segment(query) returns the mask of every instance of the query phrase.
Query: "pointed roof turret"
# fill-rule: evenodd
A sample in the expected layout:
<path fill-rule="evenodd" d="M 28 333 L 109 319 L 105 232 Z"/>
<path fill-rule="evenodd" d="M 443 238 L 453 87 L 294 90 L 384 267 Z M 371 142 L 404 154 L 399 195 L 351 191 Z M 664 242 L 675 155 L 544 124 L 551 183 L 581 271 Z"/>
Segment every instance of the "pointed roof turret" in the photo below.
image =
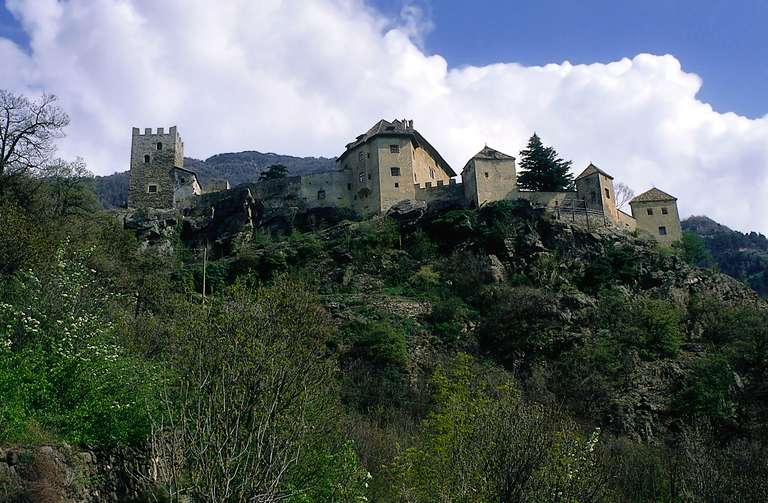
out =
<path fill-rule="evenodd" d="M 664 192 L 657 188 L 655 186 L 649 190 L 640 194 L 631 200 L 630 204 L 638 202 L 646 202 L 669 201 L 675 201 L 678 199 L 669 194 Z"/>
<path fill-rule="evenodd" d="M 575 180 L 578 180 L 585 177 L 598 173 L 610 179 L 614 177 L 599 168 L 592 163 L 590 163 L 586 169 L 582 173 L 577 176 Z"/>
<path fill-rule="evenodd" d="M 472 159 L 499 160 L 516 160 L 513 156 L 506 154 L 487 146 L 487 143 L 484 148 L 479 151 Z"/>

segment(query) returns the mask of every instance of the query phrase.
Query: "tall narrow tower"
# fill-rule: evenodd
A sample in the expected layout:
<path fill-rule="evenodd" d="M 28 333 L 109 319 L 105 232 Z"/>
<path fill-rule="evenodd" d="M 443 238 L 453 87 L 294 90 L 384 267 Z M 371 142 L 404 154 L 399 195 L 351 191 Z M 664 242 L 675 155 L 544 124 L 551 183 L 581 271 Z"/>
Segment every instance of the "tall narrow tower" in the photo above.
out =
<path fill-rule="evenodd" d="M 163 128 L 158 128 L 154 134 L 151 128 L 146 128 L 143 133 L 137 128 L 132 129 L 132 138 L 129 191 L 128 198 L 128 207 L 137 209 L 144 208 L 170 209 L 175 207 L 176 168 L 183 168 L 183 143 L 177 131 L 177 127 L 173 125 L 166 134 Z"/>

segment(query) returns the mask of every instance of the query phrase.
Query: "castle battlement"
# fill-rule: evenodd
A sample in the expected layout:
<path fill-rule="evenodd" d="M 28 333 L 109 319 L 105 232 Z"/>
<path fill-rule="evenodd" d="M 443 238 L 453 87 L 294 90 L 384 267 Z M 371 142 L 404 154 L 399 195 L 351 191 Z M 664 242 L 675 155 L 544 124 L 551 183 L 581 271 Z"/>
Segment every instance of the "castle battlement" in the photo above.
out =
<path fill-rule="evenodd" d="M 437 189 L 451 185 L 455 185 L 458 183 L 454 178 L 449 179 L 447 184 L 442 180 L 438 180 L 435 182 L 425 182 L 422 184 L 418 183 L 412 184 L 414 185 L 414 189 L 419 190 L 428 190 L 433 189 L 431 190 Z"/>
<path fill-rule="evenodd" d="M 164 127 L 158 127 L 153 133 L 153 128 L 146 128 L 142 129 L 137 127 L 132 127 L 132 136 L 161 136 L 166 137 L 170 136 L 175 137 L 179 136 L 176 125 L 168 128 L 167 134 Z"/>

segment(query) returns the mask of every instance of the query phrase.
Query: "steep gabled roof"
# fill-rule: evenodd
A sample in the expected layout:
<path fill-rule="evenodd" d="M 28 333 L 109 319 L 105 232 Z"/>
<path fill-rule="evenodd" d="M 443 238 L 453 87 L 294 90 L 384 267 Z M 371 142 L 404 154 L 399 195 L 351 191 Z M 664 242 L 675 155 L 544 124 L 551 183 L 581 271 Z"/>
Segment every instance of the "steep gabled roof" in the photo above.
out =
<path fill-rule="evenodd" d="M 486 145 L 483 149 L 476 154 L 472 159 L 495 160 L 515 160 L 514 157 L 496 150 Z"/>
<path fill-rule="evenodd" d="M 346 145 L 345 152 L 338 157 L 337 162 L 341 163 L 348 153 L 355 148 L 372 140 L 373 138 L 381 136 L 390 137 L 406 137 L 410 139 L 413 144 L 426 150 L 436 161 L 439 167 L 443 169 L 451 178 L 457 175 L 450 166 L 439 153 L 418 131 L 413 128 L 412 121 L 395 119 L 391 122 L 381 119 L 365 133 L 358 136 L 356 140 Z"/>
<path fill-rule="evenodd" d="M 585 177 L 591 175 L 598 173 L 610 179 L 613 179 L 613 177 L 593 164 L 591 162 L 586 169 L 582 173 L 577 176 L 575 180 L 577 180 Z"/>
<path fill-rule="evenodd" d="M 638 202 L 646 202 L 669 201 L 676 201 L 676 198 L 654 187 L 646 192 L 640 194 L 631 200 L 630 204 Z"/>
<path fill-rule="evenodd" d="M 197 179 L 197 173 L 193 171 L 186 168 L 181 167 L 177 166 L 174 166 L 174 169 L 182 171 L 190 174 L 196 177 Z"/>

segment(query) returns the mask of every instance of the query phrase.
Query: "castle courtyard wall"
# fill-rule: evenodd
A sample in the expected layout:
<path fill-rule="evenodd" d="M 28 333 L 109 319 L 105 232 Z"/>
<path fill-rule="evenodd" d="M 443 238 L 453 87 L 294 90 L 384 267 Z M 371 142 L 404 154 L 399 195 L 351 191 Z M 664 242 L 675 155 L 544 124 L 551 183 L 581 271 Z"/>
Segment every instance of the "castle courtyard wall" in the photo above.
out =
<path fill-rule="evenodd" d="M 307 206 L 311 208 L 316 207 L 351 207 L 353 188 L 350 171 L 332 171 L 311 174 L 302 176 L 300 192 L 301 196 L 306 202 Z"/>

